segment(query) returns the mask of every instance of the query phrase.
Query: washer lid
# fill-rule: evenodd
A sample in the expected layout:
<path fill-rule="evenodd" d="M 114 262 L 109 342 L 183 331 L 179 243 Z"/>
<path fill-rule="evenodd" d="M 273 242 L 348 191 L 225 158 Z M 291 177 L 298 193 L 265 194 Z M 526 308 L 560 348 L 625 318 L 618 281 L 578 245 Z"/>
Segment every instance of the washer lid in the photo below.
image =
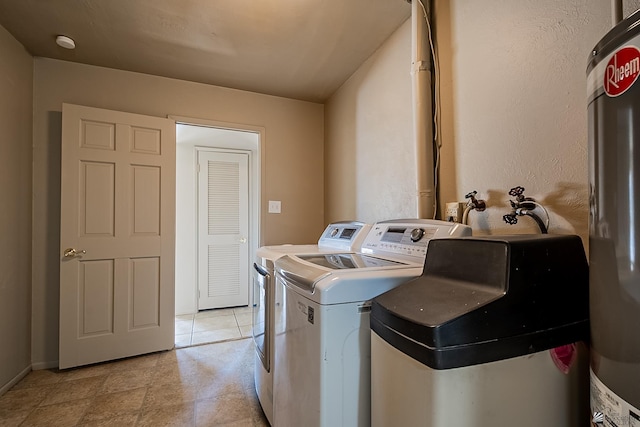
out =
<path fill-rule="evenodd" d="M 407 263 L 374 257 L 373 256 L 363 255 L 356 253 L 337 253 L 333 254 L 319 254 L 297 255 L 297 257 L 305 261 L 324 267 L 335 270 L 344 269 L 351 269 L 388 266 L 407 265 Z"/>
<path fill-rule="evenodd" d="M 344 253 L 340 254 L 312 255 L 309 260 L 303 259 L 304 255 L 287 255 L 276 260 L 275 269 L 277 280 L 285 283 L 288 288 L 295 292 L 320 304 L 336 304 L 367 301 L 410 279 L 418 277 L 422 272 L 422 264 L 411 263 L 402 261 L 384 259 L 361 254 Z M 314 259 L 318 262 L 309 262 Z"/>

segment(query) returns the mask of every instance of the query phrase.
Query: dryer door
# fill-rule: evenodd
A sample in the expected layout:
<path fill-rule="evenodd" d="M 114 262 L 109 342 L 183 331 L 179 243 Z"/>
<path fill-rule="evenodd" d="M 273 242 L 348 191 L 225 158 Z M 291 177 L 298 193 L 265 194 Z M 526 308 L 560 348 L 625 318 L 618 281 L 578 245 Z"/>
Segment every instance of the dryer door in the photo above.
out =
<path fill-rule="evenodd" d="M 270 323 L 268 314 L 270 309 L 268 302 L 270 294 L 272 276 L 265 268 L 254 263 L 253 286 L 253 301 L 252 308 L 253 318 L 252 333 L 258 355 L 266 371 L 270 373 L 269 346 Z"/>

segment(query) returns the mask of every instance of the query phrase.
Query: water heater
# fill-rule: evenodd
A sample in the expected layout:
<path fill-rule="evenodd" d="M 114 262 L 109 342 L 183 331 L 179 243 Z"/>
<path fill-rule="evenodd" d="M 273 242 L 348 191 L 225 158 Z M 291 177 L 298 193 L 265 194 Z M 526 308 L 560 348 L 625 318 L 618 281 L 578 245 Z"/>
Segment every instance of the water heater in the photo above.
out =
<path fill-rule="evenodd" d="M 594 48 L 587 67 L 589 137 L 590 225 L 589 257 L 590 261 L 591 383 L 591 410 L 594 416 L 594 425 L 615 426 L 640 426 L 640 81 L 640 11 L 627 18 L 611 30 Z"/>

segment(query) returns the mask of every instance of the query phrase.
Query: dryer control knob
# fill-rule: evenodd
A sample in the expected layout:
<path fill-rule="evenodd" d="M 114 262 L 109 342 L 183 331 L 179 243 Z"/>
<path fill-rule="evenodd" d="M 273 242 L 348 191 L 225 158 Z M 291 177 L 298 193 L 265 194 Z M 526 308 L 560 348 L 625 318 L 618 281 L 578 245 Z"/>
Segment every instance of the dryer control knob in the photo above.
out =
<path fill-rule="evenodd" d="M 411 230 L 411 232 L 410 237 L 412 242 L 416 242 L 420 240 L 424 235 L 425 233 L 424 229 L 418 228 Z"/>

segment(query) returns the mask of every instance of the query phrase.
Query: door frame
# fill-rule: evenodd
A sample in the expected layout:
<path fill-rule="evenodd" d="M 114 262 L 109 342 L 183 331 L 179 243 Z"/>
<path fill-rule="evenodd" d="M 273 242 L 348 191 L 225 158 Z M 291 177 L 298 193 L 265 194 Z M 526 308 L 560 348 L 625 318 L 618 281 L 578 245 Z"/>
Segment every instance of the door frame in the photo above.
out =
<path fill-rule="evenodd" d="M 261 197 L 264 189 L 265 127 L 200 119 L 172 115 L 168 117 L 176 121 L 176 148 L 177 154 L 176 191 L 176 206 L 186 206 L 182 213 L 176 208 L 176 315 L 193 314 L 198 312 L 197 248 L 197 149 L 218 149 L 222 151 L 237 151 L 248 152 L 250 156 L 249 163 L 250 174 L 249 191 L 249 231 L 248 244 L 250 262 L 255 257 L 255 253 L 262 243 L 262 232 Z M 246 138 L 240 138 L 232 143 L 221 141 L 206 143 L 201 137 L 200 132 L 207 133 L 210 128 L 212 134 L 222 135 L 228 131 L 245 133 Z M 253 287 L 249 286 L 249 301 L 252 300 Z M 187 171 L 190 164 L 191 172 Z M 189 189 L 182 192 L 181 188 Z M 180 158 L 184 161 L 180 165 Z"/>

